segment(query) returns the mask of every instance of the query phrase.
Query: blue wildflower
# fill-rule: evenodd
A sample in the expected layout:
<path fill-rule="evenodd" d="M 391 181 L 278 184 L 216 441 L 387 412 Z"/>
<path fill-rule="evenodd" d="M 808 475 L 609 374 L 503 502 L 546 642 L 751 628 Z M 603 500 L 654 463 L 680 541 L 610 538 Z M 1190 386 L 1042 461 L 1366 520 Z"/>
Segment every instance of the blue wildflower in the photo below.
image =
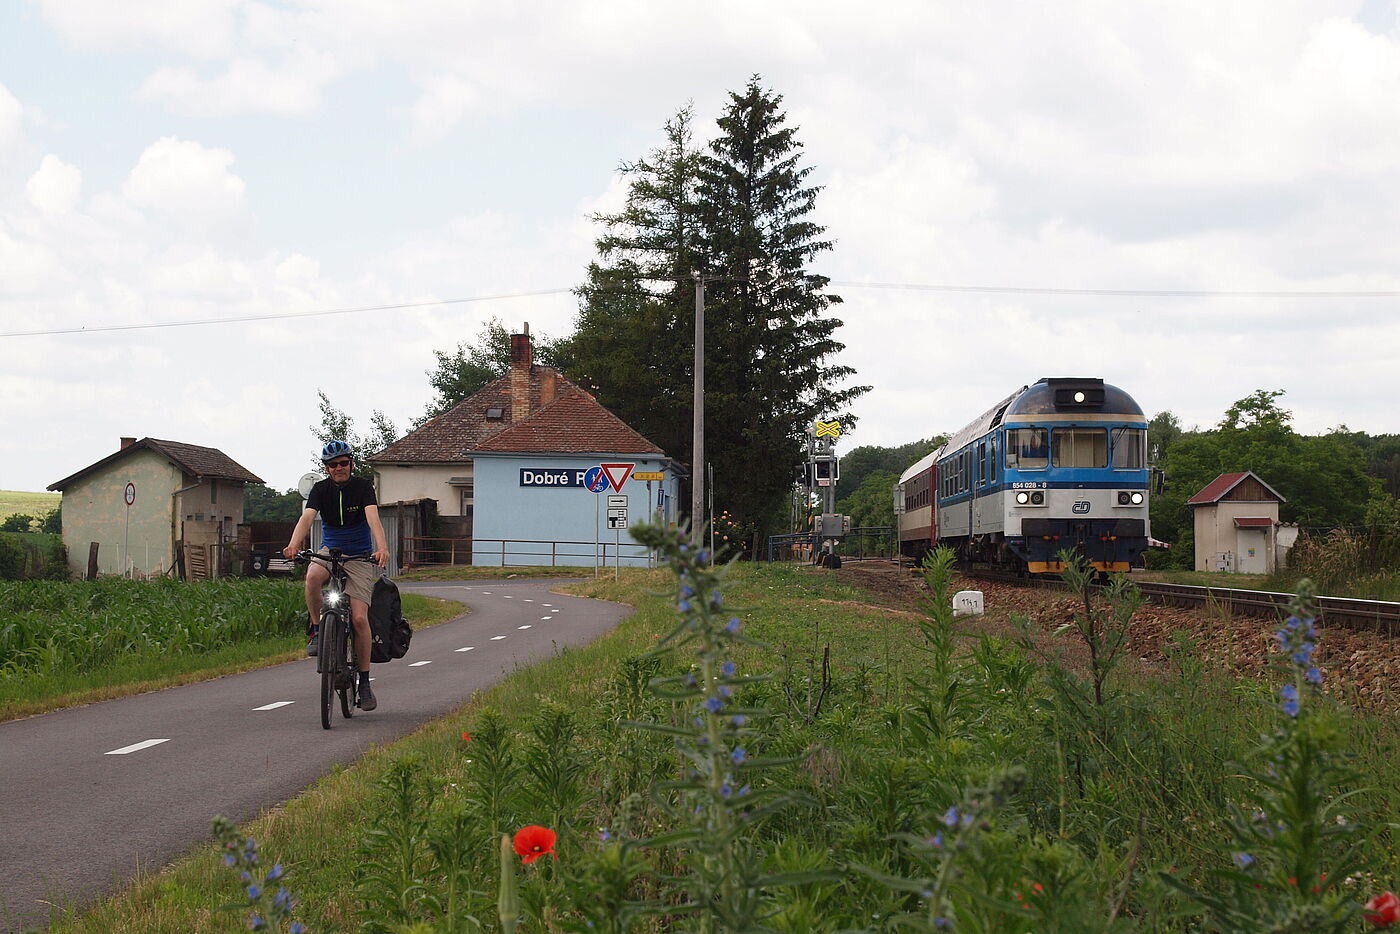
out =
<path fill-rule="evenodd" d="M 726 698 L 730 697 L 734 691 L 729 685 L 721 685 L 718 689 L 719 695 Z"/>
<path fill-rule="evenodd" d="M 718 607 L 722 605 L 722 596 L 719 590 L 715 590 L 711 596 L 711 603 L 713 607 Z"/>
<path fill-rule="evenodd" d="M 273 900 L 274 907 L 280 911 L 287 910 L 290 906 L 290 896 L 288 892 L 285 888 L 279 888 Z"/>
<path fill-rule="evenodd" d="M 1300 709 L 1299 704 L 1296 700 L 1290 700 L 1283 703 L 1281 706 L 1282 711 L 1288 716 L 1292 718 L 1297 718 Z"/>
<path fill-rule="evenodd" d="M 947 827 L 952 828 L 957 826 L 959 819 L 959 814 L 956 807 L 950 807 L 943 817 L 943 822 Z"/>
<path fill-rule="evenodd" d="M 599 829 L 599 838 L 601 842 L 607 842 L 612 841 L 613 837 L 608 828 L 604 827 Z"/>
<path fill-rule="evenodd" d="M 741 727 L 747 722 L 747 718 L 743 715 L 734 715 L 731 719 L 732 724 L 737 727 Z"/>
<path fill-rule="evenodd" d="M 928 841 L 933 848 L 941 848 L 944 843 L 944 838 L 941 831 L 934 834 Z"/>
<path fill-rule="evenodd" d="M 688 601 L 682 599 L 678 604 L 677 610 L 682 613 L 686 613 L 690 611 L 691 607 Z"/>
<path fill-rule="evenodd" d="M 952 920 L 946 917 L 940 916 L 934 919 L 934 928 L 945 930 L 950 930 L 953 926 Z"/>
<path fill-rule="evenodd" d="M 268 873 L 266 878 L 270 881 L 280 878 L 283 873 L 283 868 L 280 863 L 276 863 Z"/>
<path fill-rule="evenodd" d="M 1314 685 L 1321 685 L 1323 682 L 1323 675 L 1317 667 L 1310 667 L 1305 675 L 1305 680 Z"/>
<path fill-rule="evenodd" d="M 1295 685 L 1291 684 L 1284 684 L 1280 690 L 1280 694 L 1283 699 L 1287 701 L 1298 700 L 1298 691 Z"/>
<path fill-rule="evenodd" d="M 247 892 L 250 899 L 257 899 L 262 892 L 256 884 L 248 885 Z"/>
<path fill-rule="evenodd" d="M 723 675 L 727 677 L 731 677 L 737 672 L 737 665 L 732 661 L 726 661 L 721 668 Z"/>
<path fill-rule="evenodd" d="M 725 627 L 725 631 L 730 634 L 735 634 L 740 630 L 741 623 L 738 617 L 731 617 Z"/>
<path fill-rule="evenodd" d="M 231 853 L 224 853 L 224 862 L 226 866 L 231 867 L 235 865 L 236 861 L 235 855 Z"/>
<path fill-rule="evenodd" d="M 306 928 L 299 922 L 293 922 L 290 928 L 289 934 L 306 934 Z"/>
<path fill-rule="evenodd" d="M 738 788 L 738 796 L 742 797 L 747 796 L 750 792 L 750 785 L 746 784 Z"/>
<path fill-rule="evenodd" d="M 723 708 L 724 704 L 723 700 L 718 697 L 711 697 L 706 700 L 704 705 L 706 709 L 713 713 L 717 713 Z"/>
<path fill-rule="evenodd" d="M 735 764 L 739 764 L 745 761 L 747 755 L 745 749 L 741 747 L 736 747 L 731 754 L 731 759 Z"/>
<path fill-rule="evenodd" d="M 1242 869 L 1244 869 L 1255 863 L 1255 859 L 1249 854 L 1245 852 L 1238 852 L 1233 854 L 1233 858 L 1236 864 Z"/>
<path fill-rule="evenodd" d="M 694 596 L 696 592 L 692 587 L 686 585 L 681 588 L 680 594 L 683 599 L 688 599 Z"/>
<path fill-rule="evenodd" d="M 729 782 L 725 780 L 722 784 L 720 791 L 722 797 L 727 799 L 732 795 L 733 789 Z"/>
<path fill-rule="evenodd" d="M 258 930 L 262 930 L 265 926 L 264 920 L 255 914 L 250 917 L 248 925 L 249 929 L 257 931 Z"/>

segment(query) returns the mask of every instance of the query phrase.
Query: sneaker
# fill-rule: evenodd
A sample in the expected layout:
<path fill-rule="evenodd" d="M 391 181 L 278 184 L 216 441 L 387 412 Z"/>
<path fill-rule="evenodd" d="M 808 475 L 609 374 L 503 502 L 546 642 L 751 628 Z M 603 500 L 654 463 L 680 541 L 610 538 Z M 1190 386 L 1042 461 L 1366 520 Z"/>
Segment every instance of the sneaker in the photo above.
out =
<path fill-rule="evenodd" d="M 310 629 L 309 641 L 306 648 L 306 655 L 310 657 L 314 657 L 318 655 L 319 647 L 319 635 L 317 626 L 312 626 Z"/>
<path fill-rule="evenodd" d="M 369 684 L 366 682 L 359 685 L 357 706 L 362 710 L 367 711 L 373 711 L 377 706 L 377 701 Z"/>

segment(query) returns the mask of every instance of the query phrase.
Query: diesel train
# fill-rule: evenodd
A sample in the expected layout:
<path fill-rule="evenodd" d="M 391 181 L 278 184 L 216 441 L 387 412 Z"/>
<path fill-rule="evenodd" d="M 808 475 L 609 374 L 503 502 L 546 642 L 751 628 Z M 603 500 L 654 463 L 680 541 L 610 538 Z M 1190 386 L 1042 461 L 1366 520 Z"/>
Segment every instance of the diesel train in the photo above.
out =
<path fill-rule="evenodd" d="M 902 554 L 918 559 L 935 545 L 950 545 L 963 560 L 1036 574 L 1060 572 L 1060 551 L 1073 548 L 1099 571 L 1107 574 L 1141 566 L 1150 533 L 1148 510 L 1147 420 L 1138 404 L 1124 391 L 1095 378 L 1047 378 L 1014 392 L 905 471 L 895 489 L 895 509 Z"/>

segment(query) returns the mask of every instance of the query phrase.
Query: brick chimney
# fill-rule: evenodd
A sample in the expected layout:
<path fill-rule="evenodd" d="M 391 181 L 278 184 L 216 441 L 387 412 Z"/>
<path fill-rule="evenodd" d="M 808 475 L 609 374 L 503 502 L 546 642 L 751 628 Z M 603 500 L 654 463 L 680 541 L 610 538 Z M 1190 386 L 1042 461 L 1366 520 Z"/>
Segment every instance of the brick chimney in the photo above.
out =
<path fill-rule="evenodd" d="M 557 390 L 556 371 L 550 368 L 543 368 L 541 374 L 540 403 L 541 407 L 548 405 L 554 400 Z"/>
<path fill-rule="evenodd" d="M 527 323 L 523 333 L 511 335 L 510 389 L 511 401 L 511 417 L 512 423 L 518 422 L 528 416 L 532 410 L 532 401 L 530 397 L 530 380 L 532 365 L 532 350 Z"/>
<path fill-rule="evenodd" d="M 120 437 L 120 450 L 124 450 L 135 444 L 137 440 L 135 437 Z"/>

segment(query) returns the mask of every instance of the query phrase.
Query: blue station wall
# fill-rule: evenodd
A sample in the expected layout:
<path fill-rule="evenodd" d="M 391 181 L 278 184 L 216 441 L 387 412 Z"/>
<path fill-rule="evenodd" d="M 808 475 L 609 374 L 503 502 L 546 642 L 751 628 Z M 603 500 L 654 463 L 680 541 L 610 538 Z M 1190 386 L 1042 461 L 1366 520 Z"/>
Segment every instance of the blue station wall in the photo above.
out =
<path fill-rule="evenodd" d="M 624 530 L 616 531 L 607 528 L 607 496 L 619 494 L 610 487 L 596 494 L 580 484 L 583 473 L 604 463 L 633 463 L 633 472 L 663 472 L 662 481 L 626 480 L 622 494 L 628 497 L 628 524 L 657 519 L 675 522 L 679 500 L 678 479 L 666 461 L 611 455 L 567 456 L 475 455 L 474 459 L 475 499 L 473 522 L 473 564 L 480 566 L 552 565 L 594 566 L 605 552 L 608 567 L 619 553 L 621 566 L 650 566 L 650 554 Z"/>

